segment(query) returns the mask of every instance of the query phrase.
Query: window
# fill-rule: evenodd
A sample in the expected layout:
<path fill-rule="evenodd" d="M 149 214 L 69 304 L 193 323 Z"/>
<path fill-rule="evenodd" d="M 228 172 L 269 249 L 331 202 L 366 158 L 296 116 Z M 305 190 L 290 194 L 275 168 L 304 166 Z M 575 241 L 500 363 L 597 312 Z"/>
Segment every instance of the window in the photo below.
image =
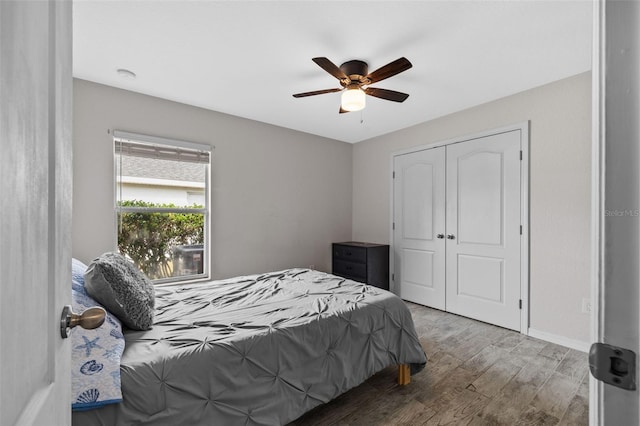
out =
<path fill-rule="evenodd" d="M 151 279 L 156 283 L 209 277 L 208 267 L 209 191 L 210 146 L 118 131 L 114 131 L 115 182 L 116 186 L 115 209 L 117 221 L 117 244 L 119 252 L 130 259 Z"/>

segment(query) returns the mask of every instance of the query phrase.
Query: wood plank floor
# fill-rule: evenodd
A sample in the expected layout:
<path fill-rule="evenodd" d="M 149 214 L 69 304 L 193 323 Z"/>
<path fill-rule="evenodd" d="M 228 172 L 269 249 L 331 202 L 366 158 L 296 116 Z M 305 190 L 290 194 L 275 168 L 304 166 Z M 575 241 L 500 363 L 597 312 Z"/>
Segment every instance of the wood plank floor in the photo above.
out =
<path fill-rule="evenodd" d="M 414 319 L 416 329 L 429 360 L 425 369 L 412 377 L 411 383 L 403 387 L 396 385 L 397 367 L 391 367 L 382 371 L 359 386 L 328 403 L 316 408 L 290 424 L 290 426 L 317 425 L 562 425 L 588 425 L 588 365 L 587 354 L 561 346 L 525 336 L 519 333 L 440 311 L 408 303 Z"/>

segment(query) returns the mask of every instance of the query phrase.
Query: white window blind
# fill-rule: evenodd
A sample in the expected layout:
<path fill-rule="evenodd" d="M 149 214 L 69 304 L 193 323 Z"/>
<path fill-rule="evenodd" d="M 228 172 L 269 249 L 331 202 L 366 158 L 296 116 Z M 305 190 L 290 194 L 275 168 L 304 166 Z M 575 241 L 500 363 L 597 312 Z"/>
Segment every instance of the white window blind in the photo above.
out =
<path fill-rule="evenodd" d="M 179 161 L 199 163 L 210 163 L 210 154 L 212 147 L 208 145 L 170 139 L 115 130 L 113 134 L 116 152 L 123 155 Z"/>

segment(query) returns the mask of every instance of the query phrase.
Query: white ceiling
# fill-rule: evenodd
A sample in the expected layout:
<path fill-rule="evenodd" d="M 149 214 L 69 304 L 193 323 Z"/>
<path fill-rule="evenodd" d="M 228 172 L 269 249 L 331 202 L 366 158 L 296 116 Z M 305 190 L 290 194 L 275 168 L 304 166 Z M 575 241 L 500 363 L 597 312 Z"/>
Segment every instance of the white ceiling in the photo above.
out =
<path fill-rule="evenodd" d="M 233 1 L 116 1 L 74 0 L 74 76 L 79 78 L 347 142 L 358 142 L 589 70 L 591 63 L 592 1 L 586 1 Z M 339 114 L 340 92 L 296 99 L 292 93 L 339 87 L 339 82 L 310 60 L 318 56 L 327 57 L 337 65 L 352 59 L 365 60 L 372 71 L 402 56 L 413 62 L 414 68 L 371 86 L 409 93 L 409 97 L 403 104 L 367 97 L 367 107 L 361 112 Z M 135 80 L 122 78 L 115 71 L 124 67 L 138 74 Z"/>

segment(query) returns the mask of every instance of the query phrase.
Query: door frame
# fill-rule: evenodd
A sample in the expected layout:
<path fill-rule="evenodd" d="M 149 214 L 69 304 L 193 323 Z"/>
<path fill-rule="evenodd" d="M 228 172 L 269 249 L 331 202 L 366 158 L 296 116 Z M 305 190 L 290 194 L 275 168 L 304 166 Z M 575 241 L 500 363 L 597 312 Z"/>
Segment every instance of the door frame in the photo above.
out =
<path fill-rule="evenodd" d="M 591 342 L 602 342 L 604 326 L 603 297 L 604 290 L 603 286 L 604 280 L 603 274 L 604 252 L 603 218 L 601 213 L 604 209 L 604 138 L 600 135 L 604 130 L 604 110 L 603 106 L 604 96 L 601 92 L 604 88 L 604 67 L 605 59 L 600 57 L 604 52 L 602 35 L 604 28 L 604 2 L 595 1 L 593 9 L 592 44 L 592 142 L 591 187 L 591 302 L 592 309 L 591 318 Z M 589 425 L 603 425 L 603 409 L 604 401 L 603 382 L 596 380 L 589 372 Z"/>
<path fill-rule="evenodd" d="M 618 240 L 621 226 L 616 221 L 621 220 L 607 216 L 607 209 L 621 205 L 620 209 L 637 208 L 639 183 L 637 176 L 638 151 L 637 124 L 632 118 L 638 116 L 640 93 L 637 72 L 629 71 L 629 64 L 637 64 L 640 57 L 640 45 L 637 41 L 637 30 L 640 19 L 640 6 L 634 2 L 620 2 L 612 0 L 598 0 L 593 3 L 592 76 L 592 147 L 591 192 L 592 199 L 591 248 L 591 342 L 622 346 L 639 354 L 638 335 L 640 331 L 638 316 L 639 299 L 637 261 L 640 243 L 637 225 L 628 229 L 628 241 Z M 640 408 L 640 391 L 627 391 L 608 385 L 589 374 L 589 425 L 622 424 L 637 424 Z M 614 189 L 613 173 L 621 180 L 627 180 L 632 184 L 620 191 Z M 622 267 L 615 265 L 612 259 L 616 259 Z M 620 304 L 621 299 L 625 299 L 629 303 Z M 625 161 L 620 161 L 621 154 L 625 156 Z M 636 358 L 636 373 L 639 364 Z"/>
<path fill-rule="evenodd" d="M 394 256 L 395 249 L 394 244 L 394 222 L 395 218 L 394 203 L 394 158 L 398 156 L 468 141 L 518 130 L 521 132 L 521 148 L 522 152 L 521 171 L 521 223 L 523 228 L 520 248 L 521 258 L 521 292 L 522 304 L 520 330 L 522 334 L 528 335 L 529 319 L 529 133 L 530 125 L 529 120 L 498 128 L 456 137 L 392 152 L 390 156 L 390 215 L 389 220 L 390 250 L 389 259 L 390 269 L 389 288 L 394 294 L 398 293 L 393 277 L 395 273 Z"/>

